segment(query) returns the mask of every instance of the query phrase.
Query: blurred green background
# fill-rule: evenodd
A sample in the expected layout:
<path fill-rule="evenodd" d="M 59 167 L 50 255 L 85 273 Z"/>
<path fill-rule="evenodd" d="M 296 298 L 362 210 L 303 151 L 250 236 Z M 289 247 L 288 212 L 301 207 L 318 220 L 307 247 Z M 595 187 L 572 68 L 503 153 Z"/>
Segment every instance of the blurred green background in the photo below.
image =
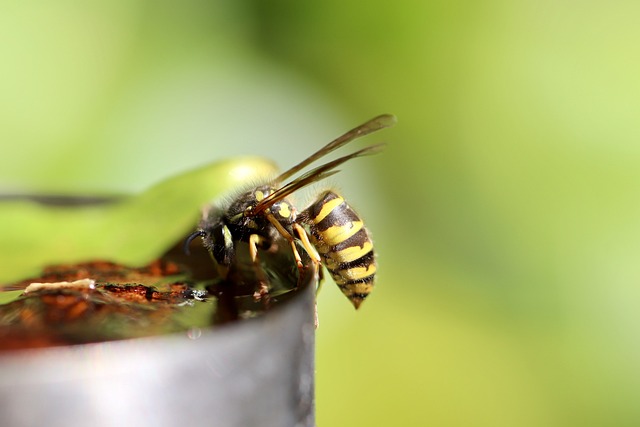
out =
<path fill-rule="evenodd" d="M 320 325 L 317 336 L 317 420 L 321 426 L 431 425 L 436 426 L 640 426 L 640 310 L 640 191 L 640 3 L 632 1 L 591 2 L 522 0 L 352 2 L 238 1 L 118 1 L 86 2 L 62 0 L 55 2 L 4 2 L 0 8 L 0 191 L 81 194 L 136 193 L 165 178 L 220 159 L 249 154 L 274 159 L 282 168 L 292 165 L 335 136 L 377 114 L 391 111 L 399 117 L 398 125 L 359 143 L 389 142 L 384 154 L 352 162 L 327 183 L 340 189 L 365 218 L 378 246 L 380 273 L 376 291 L 357 313 L 331 283 L 324 287 L 319 299 Z"/>

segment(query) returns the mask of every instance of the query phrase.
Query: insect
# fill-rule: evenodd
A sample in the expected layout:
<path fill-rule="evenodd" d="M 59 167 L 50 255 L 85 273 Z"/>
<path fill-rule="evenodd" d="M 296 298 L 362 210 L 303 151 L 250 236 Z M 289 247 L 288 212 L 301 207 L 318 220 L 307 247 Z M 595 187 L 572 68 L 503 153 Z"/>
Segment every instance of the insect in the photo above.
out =
<path fill-rule="evenodd" d="M 385 114 L 374 118 L 340 136 L 301 162 L 267 182 L 241 194 L 226 206 L 215 206 L 204 213 L 198 230 L 187 238 L 186 245 L 198 236 L 202 237 L 204 245 L 216 262 L 220 276 L 225 279 L 235 258 L 237 242 L 242 241 L 248 243 L 250 258 L 254 265 L 258 266 L 259 250 L 273 250 L 280 242 L 289 243 L 298 268 L 303 268 L 299 248 L 305 251 L 314 262 L 325 266 L 338 286 L 357 309 L 373 289 L 376 270 L 376 263 L 372 240 L 360 217 L 341 196 L 331 190 L 323 192 L 312 204 L 300 212 L 288 201 L 288 196 L 302 188 L 337 173 L 336 168 L 351 159 L 379 152 L 383 144 L 369 146 L 321 165 L 284 184 L 288 180 L 314 162 L 355 139 L 395 124 L 396 119 L 394 115 Z M 257 299 L 268 294 L 267 280 L 262 280 L 261 290 L 256 295 Z"/>

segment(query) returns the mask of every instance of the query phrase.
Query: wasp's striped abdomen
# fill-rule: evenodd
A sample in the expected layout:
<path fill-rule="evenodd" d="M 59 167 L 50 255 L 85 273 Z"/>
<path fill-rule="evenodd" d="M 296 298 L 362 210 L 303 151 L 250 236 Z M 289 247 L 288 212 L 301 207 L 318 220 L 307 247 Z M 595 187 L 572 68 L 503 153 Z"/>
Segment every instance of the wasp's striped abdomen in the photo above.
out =
<path fill-rule="evenodd" d="M 342 197 L 331 191 L 327 191 L 320 196 L 319 200 L 310 206 L 303 215 L 308 221 L 312 238 L 312 242 L 318 251 L 325 265 L 336 283 L 357 309 L 373 288 L 376 269 L 376 265 L 372 242 L 362 221 L 354 210 L 346 203 Z"/>

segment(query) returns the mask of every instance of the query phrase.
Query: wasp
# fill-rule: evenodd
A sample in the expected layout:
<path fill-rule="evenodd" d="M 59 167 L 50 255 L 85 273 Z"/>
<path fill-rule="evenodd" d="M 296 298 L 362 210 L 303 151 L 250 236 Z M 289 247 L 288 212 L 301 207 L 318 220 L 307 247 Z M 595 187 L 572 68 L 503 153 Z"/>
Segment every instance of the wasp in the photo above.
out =
<path fill-rule="evenodd" d="M 359 215 L 340 195 L 331 190 L 324 191 L 315 201 L 299 213 L 287 197 L 304 187 L 324 179 L 338 172 L 337 167 L 352 159 L 379 152 L 384 144 L 372 145 L 321 165 L 284 184 L 288 180 L 316 161 L 353 140 L 395 124 L 396 120 L 394 115 L 386 114 L 378 116 L 347 132 L 329 143 L 316 152 L 278 176 L 241 194 L 223 206 L 213 206 L 204 212 L 198 229 L 187 238 L 185 248 L 196 237 L 201 236 L 204 246 L 215 261 L 220 276 L 225 279 L 235 258 L 237 242 L 248 243 L 250 259 L 258 269 L 259 250 L 275 250 L 280 242 L 290 245 L 297 267 L 303 269 L 299 248 L 305 251 L 313 262 L 324 265 L 340 289 L 357 309 L 373 289 L 376 270 L 376 261 L 372 240 Z M 261 291 L 256 293 L 256 299 L 268 294 L 267 280 L 262 280 Z"/>

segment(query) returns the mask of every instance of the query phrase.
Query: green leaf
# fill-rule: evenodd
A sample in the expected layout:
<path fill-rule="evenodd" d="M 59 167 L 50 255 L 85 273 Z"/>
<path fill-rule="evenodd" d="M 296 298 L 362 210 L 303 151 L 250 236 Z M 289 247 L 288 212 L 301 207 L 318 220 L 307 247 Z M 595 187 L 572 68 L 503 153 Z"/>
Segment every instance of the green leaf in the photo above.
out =
<path fill-rule="evenodd" d="M 13 290 L 15 291 L 0 292 L 0 305 L 8 304 L 9 303 L 18 299 L 23 292 L 23 290 Z"/>
<path fill-rule="evenodd" d="M 52 207 L 29 201 L 9 201 L 0 203 L 0 284 L 38 273 L 46 265 L 99 259 L 108 260 L 130 265 L 143 265 L 156 258 L 192 231 L 196 226 L 203 206 L 224 194 L 274 174 L 276 170 L 271 162 L 257 158 L 241 158 L 220 162 L 174 177 L 158 184 L 138 195 L 126 197 L 112 204 L 87 207 Z"/>

